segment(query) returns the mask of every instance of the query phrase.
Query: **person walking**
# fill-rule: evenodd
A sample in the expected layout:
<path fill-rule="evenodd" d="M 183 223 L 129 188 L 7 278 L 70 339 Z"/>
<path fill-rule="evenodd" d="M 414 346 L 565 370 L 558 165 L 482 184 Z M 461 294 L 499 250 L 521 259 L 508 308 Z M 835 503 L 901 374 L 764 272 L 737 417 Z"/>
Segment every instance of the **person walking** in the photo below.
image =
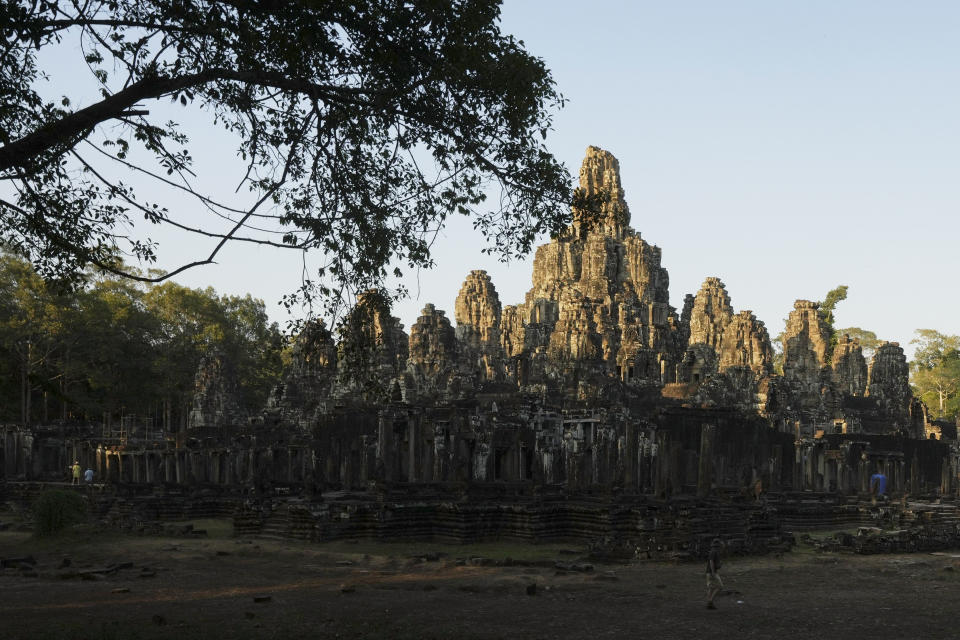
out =
<path fill-rule="evenodd" d="M 886 495 L 887 477 L 879 468 L 876 473 L 871 476 L 870 481 L 870 491 L 872 498 L 872 503 L 876 504 L 878 498 L 884 503 L 887 499 Z"/>
<path fill-rule="evenodd" d="M 72 467 L 72 485 L 79 485 L 81 476 L 81 467 L 78 460 L 75 461 Z"/>
<path fill-rule="evenodd" d="M 84 481 L 86 485 L 92 485 L 94 476 L 94 471 L 88 467 L 84 473 Z"/>
<path fill-rule="evenodd" d="M 718 537 L 712 541 L 707 561 L 706 568 L 707 600 L 706 607 L 709 609 L 716 609 L 714 602 L 714 598 L 723 588 L 723 583 L 719 572 L 721 564 L 720 557 L 720 551 L 723 545 Z"/>

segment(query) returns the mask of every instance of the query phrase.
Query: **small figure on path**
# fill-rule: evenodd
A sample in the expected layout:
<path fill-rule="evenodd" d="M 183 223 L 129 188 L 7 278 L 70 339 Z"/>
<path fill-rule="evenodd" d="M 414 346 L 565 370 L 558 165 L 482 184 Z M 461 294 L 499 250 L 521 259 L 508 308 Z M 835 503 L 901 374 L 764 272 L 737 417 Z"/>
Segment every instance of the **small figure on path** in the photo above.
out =
<path fill-rule="evenodd" d="M 719 571 L 721 565 L 720 558 L 720 551 L 722 544 L 719 538 L 717 538 L 712 541 L 706 567 L 707 599 L 707 609 L 716 609 L 714 602 L 714 598 L 723 588 L 723 583 Z"/>
<path fill-rule="evenodd" d="M 87 485 L 92 485 L 94 476 L 94 471 L 88 467 L 84 473 L 84 480 Z"/>
<path fill-rule="evenodd" d="M 80 481 L 81 473 L 81 467 L 79 461 L 75 461 L 72 467 L 72 485 L 79 485 Z"/>

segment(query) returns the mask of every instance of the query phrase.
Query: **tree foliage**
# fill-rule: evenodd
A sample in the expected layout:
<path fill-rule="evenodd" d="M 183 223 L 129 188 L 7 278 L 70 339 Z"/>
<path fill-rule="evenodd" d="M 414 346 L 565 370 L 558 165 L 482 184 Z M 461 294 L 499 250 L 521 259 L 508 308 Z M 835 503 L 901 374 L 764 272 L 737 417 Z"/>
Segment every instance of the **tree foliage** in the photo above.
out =
<path fill-rule="evenodd" d="M 875 332 L 857 327 L 848 327 L 835 330 L 837 335 L 847 335 L 851 338 L 858 340 L 862 348 L 864 357 L 869 360 L 877 349 L 883 342 Z"/>
<path fill-rule="evenodd" d="M 34 527 L 34 537 L 47 537 L 55 535 L 73 525 L 82 523 L 88 516 L 87 504 L 81 496 L 75 492 L 55 489 L 45 491 L 40 494 L 33 505 Z"/>
<path fill-rule="evenodd" d="M 829 328 L 830 333 L 829 348 L 827 355 L 828 362 L 829 361 L 839 340 L 838 333 L 834 326 L 835 321 L 834 316 L 834 312 L 837 304 L 847 298 L 848 285 L 840 285 L 827 292 L 824 300 L 818 302 L 819 307 L 818 312 Z"/>
<path fill-rule="evenodd" d="M 249 297 L 219 296 L 212 289 L 200 290 L 186 288 L 172 282 L 149 286 L 102 274 L 89 274 L 83 285 L 67 293 L 49 287 L 24 260 L 7 253 L 0 253 L 0 374 L 0 420 L 13 420 L 25 424 L 58 420 L 99 421 L 130 414 L 155 418 L 156 425 L 174 432 L 186 427 L 197 369 L 203 355 L 214 350 L 221 351 L 235 366 L 246 408 L 251 412 L 260 411 L 272 387 L 279 381 L 284 337 L 275 323 L 269 322 L 263 302 Z"/>
<path fill-rule="evenodd" d="M 947 335 L 931 329 L 917 329 L 916 336 L 910 343 L 916 345 L 914 359 L 911 363 L 911 375 L 914 394 L 933 407 L 938 418 L 956 418 L 960 413 L 960 342 L 960 336 Z"/>
<path fill-rule="evenodd" d="M 848 286 L 844 285 L 839 285 L 827 293 L 823 301 L 819 301 L 819 312 L 821 316 L 833 330 L 834 320 L 834 311 L 838 303 L 847 298 Z"/>
<path fill-rule="evenodd" d="M 450 215 L 469 215 L 494 252 L 505 257 L 527 253 L 540 232 L 561 232 L 570 221 L 571 177 L 543 146 L 554 109 L 563 102 L 543 61 L 526 52 L 523 43 L 499 31 L 500 0 L 379 0 L 307 2 L 152 0 L 35 1 L 3 0 L 0 11 L 0 180 L 9 195 L 0 194 L 0 233 L 45 276 L 78 277 L 87 264 L 143 281 L 158 281 L 187 268 L 213 261 L 226 241 L 254 243 L 299 251 L 317 250 L 325 260 L 286 301 L 319 300 L 335 305 L 347 291 L 361 291 L 399 273 L 398 264 L 414 268 L 431 266 L 430 245 Z M 197 187 L 208 182 L 195 172 L 195 148 L 178 117 L 168 119 L 170 102 L 200 114 L 232 136 L 243 164 L 233 182 L 250 197 L 241 205 Z M 152 265 L 160 257 L 158 243 L 130 229 L 132 221 L 140 219 L 210 240 L 210 254 L 151 275 L 126 268 L 118 256 Z M 51 50 L 80 45 L 88 71 L 85 95 L 97 95 L 89 105 L 57 92 L 39 61 L 50 59 Z M 185 193 L 192 197 L 193 209 L 175 212 L 168 199 Z M 134 188 L 134 176 L 154 180 L 150 190 Z M 492 186 L 501 195 L 487 200 Z"/>

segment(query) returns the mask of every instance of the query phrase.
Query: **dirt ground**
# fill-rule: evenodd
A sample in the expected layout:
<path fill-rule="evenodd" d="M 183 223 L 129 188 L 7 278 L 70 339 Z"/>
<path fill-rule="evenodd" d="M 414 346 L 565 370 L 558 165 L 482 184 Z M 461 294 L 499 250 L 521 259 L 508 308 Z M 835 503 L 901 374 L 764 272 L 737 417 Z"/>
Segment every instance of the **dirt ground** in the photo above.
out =
<path fill-rule="evenodd" d="M 859 556 L 814 552 L 808 547 L 777 557 L 725 558 L 722 574 L 728 591 L 717 600 L 718 610 L 705 609 L 703 564 L 645 560 L 631 565 L 594 565 L 593 571 L 557 571 L 553 562 L 578 563 L 583 549 L 569 545 L 527 545 L 496 543 L 465 546 L 399 543 L 344 543 L 306 544 L 229 538 L 225 522 L 206 522 L 211 538 L 128 537 L 89 530 L 39 542 L 23 532 L 0 532 L 0 559 L 33 555 L 36 577 L 23 567 L 0 570 L 0 635 L 4 638 L 314 638 L 834 638 L 948 638 L 960 636 L 955 610 L 960 597 L 960 554 Z M 92 580 L 77 573 L 132 563 Z M 481 558 L 539 566 L 483 566 Z"/>

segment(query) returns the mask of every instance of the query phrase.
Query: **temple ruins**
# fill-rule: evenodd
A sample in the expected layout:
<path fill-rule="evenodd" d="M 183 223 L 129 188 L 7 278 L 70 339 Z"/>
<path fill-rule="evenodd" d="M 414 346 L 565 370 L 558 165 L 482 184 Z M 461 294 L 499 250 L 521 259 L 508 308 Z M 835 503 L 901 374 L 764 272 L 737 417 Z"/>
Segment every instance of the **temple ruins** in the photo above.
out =
<path fill-rule="evenodd" d="M 499 535 L 529 540 L 621 536 L 659 547 L 697 547 L 702 536 L 722 535 L 749 550 L 810 522 L 865 523 L 876 517 L 866 498 L 872 472 L 886 473 L 889 493 L 902 498 L 900 522 L 947 518 L 960 486 L 956 427 L 932 422 L 910 388 L 907 360 L 899 344 L 885 343 L 867 361 L 857 339 L 834 335 L 813 301 L 796 300 L 784 330 L 780 373 L 767 326 L 749 310 L 734 308 L 735 294 L 712 276 L 678 309 L 670 305 L 669 280 L 660 249 L 631 227 L 617 159 L 604 150 L 589 146 L 580 173 L 580 188 L 604 201 L 600 212 L 575 211 L 571 229 L 536 250 L 531 287 L 523 300 L 507 305 L 484 270 L 467 273 L 451 314 L 428 303 L 408 333 L 374 290 L 363 296 L 336 336 L 318 320 L 299 335 L 286 376 L 259 415 L 244 415 L 230 362 L 211 352 L 198 371 L 189 429 L 181 434 L 153 433 L 132 423 L 120 433 L 6 426 L 0 438 L 0 472 L 8 497 L 28 494 L 39 481 L 60 478 L 70 459 L 92 467 L 103 482 L 102 517 L 143 523 L 209 513 L 232 516 L 238 533 L 265 533 L 315 540 L 354 536 L 477 539 Z"/>

